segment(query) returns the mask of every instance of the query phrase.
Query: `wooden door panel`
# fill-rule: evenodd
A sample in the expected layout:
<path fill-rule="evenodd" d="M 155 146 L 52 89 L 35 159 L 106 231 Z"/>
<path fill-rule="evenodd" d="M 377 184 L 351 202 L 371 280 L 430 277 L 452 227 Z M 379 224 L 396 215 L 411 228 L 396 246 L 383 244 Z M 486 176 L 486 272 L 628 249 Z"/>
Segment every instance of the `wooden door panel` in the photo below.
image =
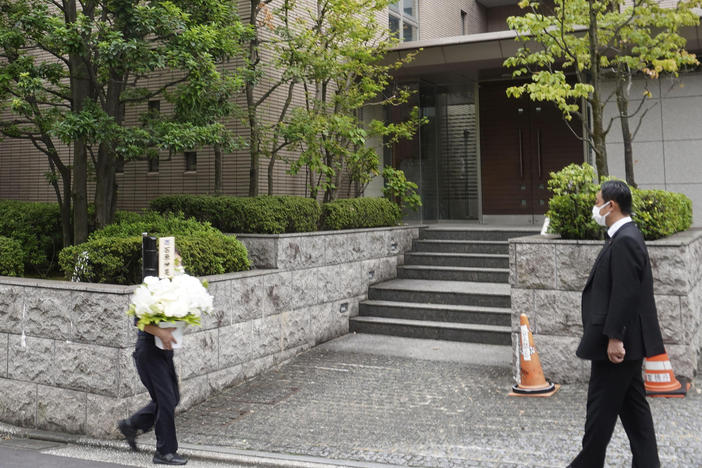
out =
<path fill-rule="evenodd" d="M 534 214 L 545 214 L 551 194 L 548 190 L 547 185 L 551 173 L 559 170 L 573 162 L 579 163 L 583 161 L 583 147 L 582 142 L 565 123 L 561 113 L 556 106 L 550 103 L 535 103 L 532 107 L 533 134 L 536 140 L 536 170 L 532 172 Z M 578 129 L 580 125 L 575 119 L 570 123 L 574 129 Z"/>
<path fill-rule="evenodd" d="M 519 108 L 524 109 L 523 103 L 507 98 L 505 92 L 507 86 L 503 83 L 482 86 L 480 91 L 481 168 L 483 203 L 483 214 L 531 214 L 531 205 L 530 158 L 528 152 L 530 146 L 528 124 L 524 111 L 519 112 Z"/>
<path fill-rule="evenodd" d="M 519 100 L 506 97 L 506 89 L 515 83 L 487 83 L 480 87 L 481 173 L 482 181 L 483 213 L 490 215 L 536 215 L 545 213 L 550 195 L 547 188 L 548 175 L 573 162 L 583 162 L 583 148 L 581 142 L 564 123 L 560 111 L 551 103 L 532 102 L 527 97 Z"/>

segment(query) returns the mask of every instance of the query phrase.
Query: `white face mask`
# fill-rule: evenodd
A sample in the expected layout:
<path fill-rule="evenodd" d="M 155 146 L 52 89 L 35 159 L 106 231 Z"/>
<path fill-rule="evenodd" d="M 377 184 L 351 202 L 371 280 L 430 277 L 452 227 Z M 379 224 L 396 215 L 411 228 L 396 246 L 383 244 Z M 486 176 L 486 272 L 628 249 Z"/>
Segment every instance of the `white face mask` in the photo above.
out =
<path fill-rule="evenodd" d="M 600 214 L 600 210 L 610 203 L 609 201 L 600 206 L 594 205 L 592 211 L 592 217 L 598 225 L 605 227 L 606 227 L 606 223 L 605 220 L 607 216 L 607 215 L 611 213 L 611 209 L 607 214 L 603 215 Z"/>

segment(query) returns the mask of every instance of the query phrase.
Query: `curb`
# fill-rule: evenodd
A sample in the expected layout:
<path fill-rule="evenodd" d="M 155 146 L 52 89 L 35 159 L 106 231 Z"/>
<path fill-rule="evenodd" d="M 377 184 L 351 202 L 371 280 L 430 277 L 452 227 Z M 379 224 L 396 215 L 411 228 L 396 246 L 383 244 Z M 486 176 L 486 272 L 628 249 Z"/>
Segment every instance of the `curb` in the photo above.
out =
<path fill-rule="evenodd" d="M 183 453 L 187 455 L 194 460 L 231 463 L 241 466 L 267 468 L 338 468 L 342 467 L 357 468 L 400 468 L 400 465 L 396 465 L 308 456 L 269 452 L 234 449 L 222 446 L 211 446 L 192 444 L 180 444 Z M 0 423 L 0 431 L 14 436 L 31 439 L 67 444 L 129 452 L 131 451 L 122 440 L 111 440 L 91 438 L 80 435 L 24 428 Z M 141 451 L 155 451 L 155 444 L 140 444 Z"/>

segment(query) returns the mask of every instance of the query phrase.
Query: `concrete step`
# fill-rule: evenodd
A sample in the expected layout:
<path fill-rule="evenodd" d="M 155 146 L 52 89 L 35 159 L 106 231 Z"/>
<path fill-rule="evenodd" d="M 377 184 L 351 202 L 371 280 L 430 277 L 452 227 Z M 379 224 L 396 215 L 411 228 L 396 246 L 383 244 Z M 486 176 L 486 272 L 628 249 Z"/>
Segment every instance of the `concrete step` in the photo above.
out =
<path fill-rule="evenodd" d="M 511 312 L 509 308 L 497 308 L 436 304 L 423 304 L 419 303 L 372 300 L 367 300 L 359 303 L 359 315 L 364 316 L 369 316 L 415 320 L 421 320 L 437 322 L 444 322 L 467 323 L 488 325 L 511 326 Z"/>
<path fill-rule="evenodd" d="M 475 241 L 453 240 L 420 240 L 413 240 L 412 252 L 435 252 L 458 253 L 476 253 L 499 254 L 508 255 L 509 245 L 506 241 Z"/>
<path fill-rule="evenodd" d="M 509 269 L 453 267 L 417 265 L 404 265 L 397 268 L 397 277 L 403 279 L 415 279 L 476 282 L 507 283 L 509 280 Z"/>
<path fill-rule="evenodd" d="M 469 342 L 499 345 L 507 345 L 511 343 L 510 326 L 481 325 L 477 324 L 453 323 L 378 317 L 357 316 L 350 319 L 350 331 L 358 333 L 366 333 L 417 338 Z"/>
<path fill-rule="evenodd" d="M 501 254 L 450 253 L 442 252 L 407 252 L 404 257 L 405 261 L 405 265 L 425 265 L 446 266 L 490 268 L 509 268 L 509 256 Z"/>
<path fill-rule="evenodd" d="M 511 238 L 530 236 L 539 234 L 540 230 L 538 227 L 530 228 L 500 227 L 502 228 L 490 227 L 491 228 L 477 226 L 473 227 L 440 227 L 432 226 L 420 232 L 420 239 L 447 240 L 479 240 L 506 241 Z"/>
<path fill-rule="evenodd" d="M 397 279 L 370 286 L 367 299 L 378 300 L 423 303 L 508 308 L 510 307 L 510 284 L 475 282 L 449 281 Z"/>

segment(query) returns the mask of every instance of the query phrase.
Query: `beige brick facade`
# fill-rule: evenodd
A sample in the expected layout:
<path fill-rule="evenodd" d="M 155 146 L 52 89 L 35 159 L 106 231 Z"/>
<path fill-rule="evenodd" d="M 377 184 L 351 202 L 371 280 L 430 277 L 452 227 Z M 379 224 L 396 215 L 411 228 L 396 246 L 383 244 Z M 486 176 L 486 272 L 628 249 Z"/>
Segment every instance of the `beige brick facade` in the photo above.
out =
<path fill-rule="evenodd" d="M 157 172 L 149 172 L 149 163 L 145 158 L 127 162 L 122 173 L 117 173 L 118 195 L 118 208 L 134 210 L 146 207 L 151 199 L 161 194 L 180 193 L 206 194 L 214 192 L 214 153 L 211 147 L 196 149 L 197 166 L 195 171 L 186 171 L 184 153 L 161 152 Z M 0 198 L 42 201 L 55 201 L 56 197 L 52 186 L 47 183 L 45 175 L 49 170 L 47 157 L 35 149 L 29 141 L 8 139 L 0 143 Z M 461 34 L 461 10 L 466 12 L 466 21 L 472 32 L 482 32 L 486 19 L 483 8 L 473 0 L 448 0 L 439 2 L 419 0 L 420 38 L 434 38 Z M 248 194 L 250 159 L 247 148 L 223 155 L 223 190 L 225 194 L 243 196 Z M 274 194 L 307 195 L 304 175 L 294 176 L 287 174 L 289 163 L 279 160 L 274 165 Z M 264 119 L 271 121 L 277 119 L 286 97 L 287 89 L 280 88 L 267 100 L 262 113 Z M 261 96 L 271 86 L 279 72 L 272 66 L 266 66 L 266 77 L 257 90 L 257 95 Z M 126 124 L 138 125 L 138 117 L 146 108 L 147 104 L 143 103 L 127 109 Z M 259 180 L 259 193 L 267 193 L 268 160 L 261 160 Z M 239 119 L 230 118 L 228 124 L 239 136 L 246 137 L 249 129 Z M 172 73 L 163 73 L 150 78 L 149 88 L 156 89 L 172 77 Z M 245 22 L 248 18 L 250 3 L 246 0 L 239 0 L 240 15 Z M 314 0 L 298 1 L 300 14 L 309 8 L 317 8 Z M 269 49 L 261 53 L 264 63 L 272 65 L 274 57 Z M 71 163 L 71 152 L 69 147 L 61 147 L 62 160 Z M 300 106 L 304 103 L 300 88 L 294 95 L 293 106 Z M 378 18 L 381 25 L 388 25 L 387 12 L 381 12 Z M 222 70 L 233 71 L 239 64 L 232 62 L 222 66 Z M 348 196 L 349 186 L 347 181 L 341 185 L 341 196 Z M 168 103 L 160 99 L 161 112 L 166 113 L 170 111 Z M 280 155 L 288 159 L 295 157 L 294 151 L 290 150 Z M 243 94 L 235 100 L 241 109 L 245 102 Z M 91 199 L 94 185 L 91 181 L 89 188 Z"/>
<path fill-rule="evenodd" d="M 184 154 L 161 152 L 158 173 L 149 173 L 147 159 L 127 162 L 123 172 L 117 175 L 118 191 L 118 208 L 132 210 L 146 207 L 151 199 L 161 194 L 178 193 L 214 193 L 214 155 L 211 147 L 197 149 L 197 167 L 195 171 L 186 171 Z M 506 17 L 520 13 L 515 2 L 480 0 L 418 0 L 419 41 L 441 38 L 506 30 Z M 47 157 L 36 150 L 29 141 L 6 139 L 0 143 L 0 198 L 48 201 L 55 201 L 56 197 L 52 187 L 47 183 L 45 175 L 49 170 Z M 245 148 L 223 156 L 223 193 L 230 195 L 247 196 L 249 181 L 249 151 Z M 274 194 L 307 195 L 305 175 L 293 176 L 287 174 L 289 164 L 279 159 L 274 168 Z M 262 117 L 268 121 L 276 120 L 286 98 L 287 90 L 281 87 L 266 101 Z M 273 83 L 279 72 L 273 65 L 274 57 L 272 51 L 264 50 L 262 56 L 266 69 L 266 77 L 256 91 L 260 97 Z M 258 193 L 267 193 L 268 160 L 261 160 Z M 247 137 L 248 126 L 233 116 L 227 124 L 238 136 Z M 146 108 L 146 103 L 127 110 L 127 124 L 138 125 L 137 118 Z M 155 89 L 174 76 L 167 72 L 152 77 L 149 82 L 150 88 Z M 304 14 L 305 10 L 316 8 L 316 0 L 299 0 L 299 14 Z M 250 4 L 249 0 L 238 0 L 242 20 L 247 21 Z M 304 102 L 301 87 L 293 97 L 293 106 L 302 106 Z M 70 148 L 64 146 L 59 149 L 63 160 L 70 164 Z M 340 185 L 340 196 L 348 196 L 350 186 L 347 180 Z M 388 12 L 378 13 L 378 21 L 383 26 L 388 26 Z M 240 65 L 233 62 L 222 65 L 222 70 L 233 71 Z M 288 159 L 296 157 L 292 148 L 281 155 Z M 169 112 L 168 104 L 161 99 L 161 112 Z M 244 95 L 239 95 L 236 102 L 244 109 Z M 676 3 L 672 1 L 661 1 L 666 5 Z M 274 0 L 273 7 L 281 1 Z M 376 186 L 374 194 L 380 193 Z"/>

